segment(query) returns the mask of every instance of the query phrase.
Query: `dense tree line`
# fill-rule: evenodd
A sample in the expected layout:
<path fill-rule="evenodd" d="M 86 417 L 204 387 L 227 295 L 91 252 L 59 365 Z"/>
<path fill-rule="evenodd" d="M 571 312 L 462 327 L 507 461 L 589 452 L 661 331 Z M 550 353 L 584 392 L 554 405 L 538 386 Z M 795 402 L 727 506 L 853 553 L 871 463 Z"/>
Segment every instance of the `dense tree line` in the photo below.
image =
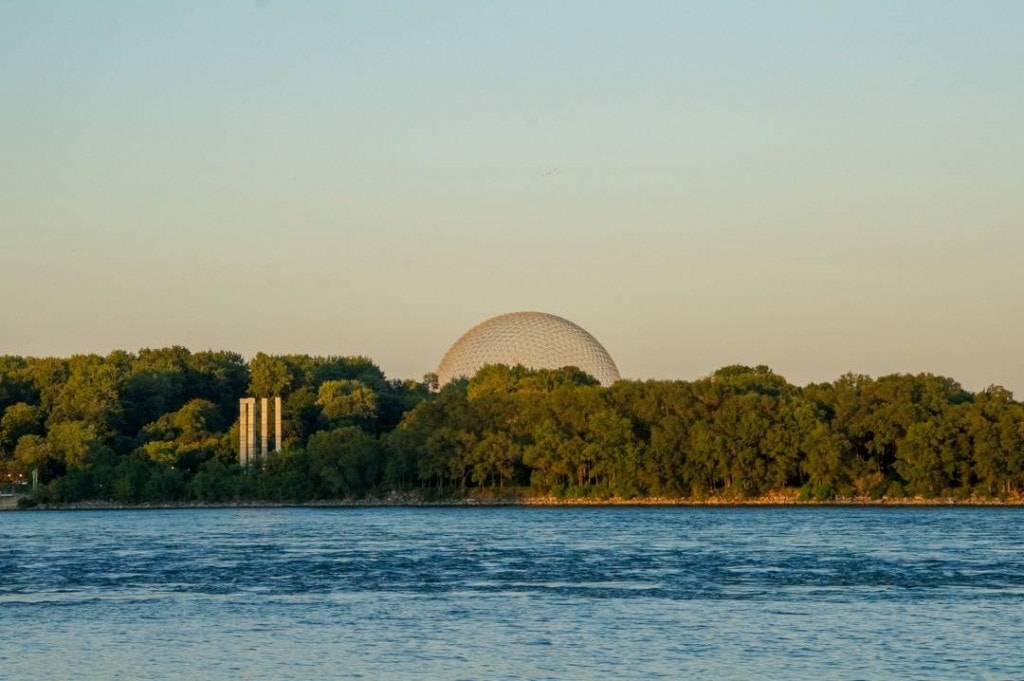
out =
<path fill-rule="evenodd" d="M 561 498 L 605 497 L 748 498 L 794 489 L 806 500 L 845 497 L 1019 497 L 1024 491 L 1024 405 L 999 386 L 971 394 L 952 379 L 926 374 L 871 377 L 848 374 L 833 382 L 796 387 L 766 367 L 729 366 L 697 381 L 621 381 L 607 388 L 577 369 L 537 370 L 495 365 L 433 393 L 429 375 L 423 382 L 390 380 L 367 358 L 258 355 L 249 362 L 230 352 L 197 352 L 178 347 L 56 359 L 0 357 L 0 472 L 13 477 L 38 469 L 42 483 L 35 500 L 53 502 L 105 499 L 123 503 L 259 500 L 293 502 L 403 493 L 436 498 L 470 495 L 551 495 Z M 245 470 L 237 464 L 238 397 L 284 398 L 284 450 Z"/>
<path fill-rule="evenodd" d="M 973 395 L 951 379 L 929 375 L 844 376 L 832 383 L 795 387 L 766 367 L 730 366 L 698 381 L 621 381 L 608 388 L 597 387 L 592 379 L 574 370 L 528 372 L 520 368 L 487 367 L 467 383 L 446 388 L 435 399 L 419 404 L 388 438 L 391 485 L 431 484 L 443 489 L 515 486 L 561 497 L 598 496 L 716 497 L 749 498 L 796 487 L 805 499 L 845 497 L 991 497 L 1019 495 L 1024 489 L 1024 406 L 998 386 Z"/>
<path fill-rule="evenodd" d="M 247 363 L 236 352 L 192 352 L 180 347 L 57 358 L 0 357 L 0 471 L 5 479 L 25 479 L 34 468 L 45 485 L 35 493 L 38 500 L 58 502 L 103 499 L 126 503 L 190 500 L 225 501 L 240 499 L 303 499 L 361 494 L 381 484 L 377 472 L 380 437 L 395 428 L 405 413 L 430 393 L 427 384 L 389 380 L 369 359 L 358 357 L 269 356 L 261 353 Z M 245 396 L 268 397 L 283 396 L 284 453 L 254 471 L 238 467 L 238 398 Z M 339 455 L 338 446 L 351 450 Z"/>

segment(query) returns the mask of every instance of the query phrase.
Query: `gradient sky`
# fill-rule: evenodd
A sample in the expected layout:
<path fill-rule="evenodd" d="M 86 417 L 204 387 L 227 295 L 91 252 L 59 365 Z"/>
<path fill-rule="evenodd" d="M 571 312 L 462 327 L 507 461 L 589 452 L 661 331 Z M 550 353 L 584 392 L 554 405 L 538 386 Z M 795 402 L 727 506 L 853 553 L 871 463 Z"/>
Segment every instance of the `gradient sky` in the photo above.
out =
<path fill-rule="evenodd" d="M 487 317 L 514 310 L 541 310 L 569 318 L 593 333 L 615 358 L 624 377 L 693 379 L 731 363 L 767 364 L 795 383 L 831 380 L 844 373 L 931 372 L 955 377 L 971 390 L 998 383 L 1024 396 L 1024 2 L 456 2 L 48 2 L 0 0 L 0 354 L 61 355 L 179 344 L 198 349 L 368 355 L 394 377 L 420 378 L 464 330 Z"/>

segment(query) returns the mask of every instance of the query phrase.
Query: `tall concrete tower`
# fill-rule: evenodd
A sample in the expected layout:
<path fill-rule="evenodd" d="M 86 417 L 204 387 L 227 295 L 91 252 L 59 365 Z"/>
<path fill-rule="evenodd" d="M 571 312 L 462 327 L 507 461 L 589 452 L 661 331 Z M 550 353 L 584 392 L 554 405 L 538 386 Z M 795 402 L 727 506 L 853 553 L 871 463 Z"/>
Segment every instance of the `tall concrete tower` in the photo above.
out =
<path fill-rule="evenodd" d="M 255 398 L 241 398 L 239 402 L 239 464 L 246 467 L 253 461 L 255 446 L 255 434 L 254 429 L 256 402 Z"/>
<path fill-rule="evenodd" d="M 274 423 L 273 451 L 280 452 L 282 447 L 282 402 L 281 397 L 274 397 L 272 404 L 269 398 L 261 398 L 257 410 L 257 399 L 252 397 L 239 399 L 239 464 L 246 467 L 255 460 L 257 439 L 256 432 L 256 424 L 257 412 L 259 413 L 260 425 L 259 441 L 261 458 L 266 458 L 270 449 L 270 439 L 269 430 L 271 406 L 273 403 Z"/>

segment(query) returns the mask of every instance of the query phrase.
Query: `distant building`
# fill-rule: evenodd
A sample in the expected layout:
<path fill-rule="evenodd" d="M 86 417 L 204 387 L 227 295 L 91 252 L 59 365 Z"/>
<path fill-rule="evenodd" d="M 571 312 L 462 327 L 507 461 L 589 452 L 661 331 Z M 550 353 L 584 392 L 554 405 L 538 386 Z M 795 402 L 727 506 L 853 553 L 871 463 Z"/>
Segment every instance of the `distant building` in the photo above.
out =
<path fill-rule="evenodd" d="M 520 365 L 534 369 L 556 369 L 569 366 L 574 366 L 589 374 L 606 386 L 618 380 L 620 376 L 615 363 L 602 345 L 587 331 L 570 321 L 554 315 L 538 312 L 514 312 L 493 317 L 470 329 L 455 342 L 443 357 L 437 370 L 438 383 L 442 386 L 460 377 L 471 377 L 483 366 L 490 364 Z"/>

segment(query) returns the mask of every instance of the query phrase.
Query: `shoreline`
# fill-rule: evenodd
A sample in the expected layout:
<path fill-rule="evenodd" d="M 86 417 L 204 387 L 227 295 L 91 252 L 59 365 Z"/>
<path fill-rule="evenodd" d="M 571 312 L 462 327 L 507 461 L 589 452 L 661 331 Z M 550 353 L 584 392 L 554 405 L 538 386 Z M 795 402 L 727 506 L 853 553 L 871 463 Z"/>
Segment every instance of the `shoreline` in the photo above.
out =
<path fill-rule="evenodd" d="M 84 501 L 65 504 L 43 504 L 22 508 L 17 507 L 17 497 L 11 499 L 13 503 L 0 504 L 0 512 L 9 511 L 167 510 L 210 509 L 339 508 L 497 508 L 520 507 L 526 508 L 589 507 L 668 507 L 721 508 L 764 507 L 864 507 L 887 508 L 914 507 L 1024 507 L 1024 498 L 968 498 L 964 499 L 938 498 L 872 499 L 868 497 L 854 497 L 820 501 L 800 500 L 794 496 L 776 494 L 748 499 L 733 499 L 714 497 L 702 499 L 682 499 L 658 497 L 626 499 L 620 498 L 598 499 L 560 499 L 552 497 L 460 498 L 427 501 L 410 496 L 395 496 L 384 498 L 322 500 L 307 502 L 241 501 L 223 502 L 172 502 L 127 504 L 103 500 Z"/>

